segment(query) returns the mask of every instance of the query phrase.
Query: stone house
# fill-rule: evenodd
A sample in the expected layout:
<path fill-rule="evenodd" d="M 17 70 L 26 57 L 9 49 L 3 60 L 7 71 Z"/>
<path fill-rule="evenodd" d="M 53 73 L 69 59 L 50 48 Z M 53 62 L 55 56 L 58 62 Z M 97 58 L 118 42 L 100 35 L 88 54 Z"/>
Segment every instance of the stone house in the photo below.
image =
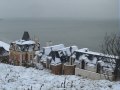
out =
<path fill-rule="evenodd" d="M 56 45 L 44 47 L 38 52 L 36 54 L 34 61 L 38 63 L 42 63 L 43 66 L 47 68 L 51 68 L 50 67 L 49 55 L 51 51 L 56 51 L 56 50 L 66 47 L 62 44 L 57 44 L 59 45 Z"/>
<path fill-rule="evenodd" d="M 75 75 L 78 75 L 92 79 L 106 79 L 113 80 L 113 71 L 112 66 L 113 68 L 115 63 L 114 60 L 115 62 L 115 57 L 111 56 L 105 55 L 101 53 L 89 51 L 88 49 L 78 49 L 80 50 L 76 50 L 74 53 L 75 58 L 74 56 L 73 59 L 75 59 L 75 62 L 74 62 L 76 66 L 75 71 Z"/>
<path fill-rule="evenodd" d="M 57 44 L 59 45 L 56 45 L 44 47 L 38 52 L 36 52 L 36 55 L 34 59 L 34 62 L 41 63 L 42 63 L 42 65 L 46 68 L 50 69 L 52 72 L 53 73 L 58 75 L 65 74 L 67 75 L 68 74 L 70 75 L 75 73 L 75 65 L 69 64 L 72 63 L 71 60 L 69 62 L 70 57 L 74 51 L 78 49 L 78 47 L 76 46 L 66 47 L 62 44 Z"/>
<path fill-rule="evenodd" d="M 0 42 L 0 62 L 5 63 L 9 63 L 9 49 L 10 45 L 1 41 Z"/>
<path fill-rule="evenodd" d="M 18 65 L 23 65 L 24 66 L 29 65 L 33 63 L 33 59 L 36 51 L 40 50 L 40 43 L 38 41 L 32 40 L 31 39 L 28 32 L 25 31 L 23 35 L 22 39 L 14 41 L 15 42 L 11 42 L 10 47 L 10 55 L 9 60 L 11 64 Z"/>
<path fill-rule="evenodd" d="M 74 52 L 74 51 L 78 50 L 78 47 L 77 46 L 70 46 L 70 47 L 67 47 L 60 50 L 59 50 L 59 53 L 60 53 L 60 58 L 63 66 L 62 68 L 63 68 L 62 71 L 64 75 L 74 75 L 75 74 L 75 66 L 77 66 L 74 64 L 74 61 L 75 59 L 73 59 L 71 57 Z M 64 58 L 66 58 L 64 59 Z M 62 58 L 63 57 L 63 58 Z M 66 60 L 65 60 L 66 59 Z"/>
<path fill-rule="evenodd" d="M 69 61 L 70 57 L 74 51 L 78 49 L 77 46 L 72 46 L 70 47 L 66 47 L 61 49 L 55 50 L 50 52 L 49 56 L 47 58 L 47 62 L 49 62 L 49 64 L 47 64 L 51 70 L 52 72 L 53 73 L 59 75 L 63 74 L 70 75 L 74 74 L 75 66 L 76 65 L 73 65 L 69 64 Z"/>

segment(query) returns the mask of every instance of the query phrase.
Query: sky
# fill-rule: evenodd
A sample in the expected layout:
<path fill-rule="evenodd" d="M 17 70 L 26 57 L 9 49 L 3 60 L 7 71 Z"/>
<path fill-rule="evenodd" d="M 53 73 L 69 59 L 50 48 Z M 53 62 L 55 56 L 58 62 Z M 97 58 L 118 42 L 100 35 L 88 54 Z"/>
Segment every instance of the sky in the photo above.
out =
<path fill-rule="evenodd" d="M 20 17 L 27 18 L 34 18 L 51 17 L 63 17 L 73 18 L 90 19 L 118 19 L 119 9 L 118 11 L 119 3 L 118 5 L 119 0 L 0 0 L 0 18 L 16 18 Z"/>

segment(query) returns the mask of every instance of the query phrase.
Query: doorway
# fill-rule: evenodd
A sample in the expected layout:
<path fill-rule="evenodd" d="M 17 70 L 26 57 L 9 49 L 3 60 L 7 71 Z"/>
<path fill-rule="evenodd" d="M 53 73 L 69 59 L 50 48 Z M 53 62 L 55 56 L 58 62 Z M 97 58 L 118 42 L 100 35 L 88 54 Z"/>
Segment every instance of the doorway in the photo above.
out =
<path fill-rule="evenodd" d="M 86 61 L 82 60 L 81 65 L 81 69 L 85 69 L 85 62 Z"/>

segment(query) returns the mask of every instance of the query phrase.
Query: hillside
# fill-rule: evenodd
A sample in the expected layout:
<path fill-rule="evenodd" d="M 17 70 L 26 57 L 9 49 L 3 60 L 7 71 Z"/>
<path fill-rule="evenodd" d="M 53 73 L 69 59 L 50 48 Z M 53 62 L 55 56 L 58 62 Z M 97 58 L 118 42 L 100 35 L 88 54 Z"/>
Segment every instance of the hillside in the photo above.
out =
<path fill-rule="evenodd" d="M 1 64 L 0 62 L 0 90 L 120 90 L 120 82 L 111 82 L 107 80 L 95 80 L 85 79 L 81 77 L 72 75 L 73 76 L 67 75 L 68 76 L 62 75 L 55 75 L 51 74 L 49 70 L 43 69 L 39 70 L 32 68 L 27 68 L 19 66 L 13 66 L 5 64 Z"/>

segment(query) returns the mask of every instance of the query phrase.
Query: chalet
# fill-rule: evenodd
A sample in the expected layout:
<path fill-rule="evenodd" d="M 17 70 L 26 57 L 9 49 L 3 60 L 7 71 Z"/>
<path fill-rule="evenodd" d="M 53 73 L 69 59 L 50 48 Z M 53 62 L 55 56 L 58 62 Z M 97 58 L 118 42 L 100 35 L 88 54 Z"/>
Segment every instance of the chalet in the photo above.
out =
<path fill-rule="evenodd" d="M 5 63 L 9 63 L 9 49 L 10 45 L 1 41 L 0 42 L 0 62 Z"/>
<path fill-rule="evenodd" d="M 14 41 L 15 42 L 11 42 L 10 47 L 10 55 L 9 60 L 11 64 L 18 65 L 23 65 L 23 66 L 32 64 L 33 62 L 33 58 L 35 54 L 36 51 L 40 50 L 40 43 L 36 40 L 32 40 L 29 35 L 29 33 L 25 31 L 23 35 L 22 39 Z"/>
<path fill-rule="evenodd" d="M 75 75 L 78 75 L 92 79 L 107 79 L 112 80 L 113 78 L 113 72 L 114 72 L 112 68 L 114 67 L 115 61 L 115 57 L 110 56 L 102 54 L 103 53 L 94 52 L 90 51 L 87 49 L 79 49 L 81 50 L 77 50 L 74 52 L 74 56 L 76 56 L 72 58 L 75 58 L 75 62 L 74 62 L 76 65 L 75 71 Z"/>

